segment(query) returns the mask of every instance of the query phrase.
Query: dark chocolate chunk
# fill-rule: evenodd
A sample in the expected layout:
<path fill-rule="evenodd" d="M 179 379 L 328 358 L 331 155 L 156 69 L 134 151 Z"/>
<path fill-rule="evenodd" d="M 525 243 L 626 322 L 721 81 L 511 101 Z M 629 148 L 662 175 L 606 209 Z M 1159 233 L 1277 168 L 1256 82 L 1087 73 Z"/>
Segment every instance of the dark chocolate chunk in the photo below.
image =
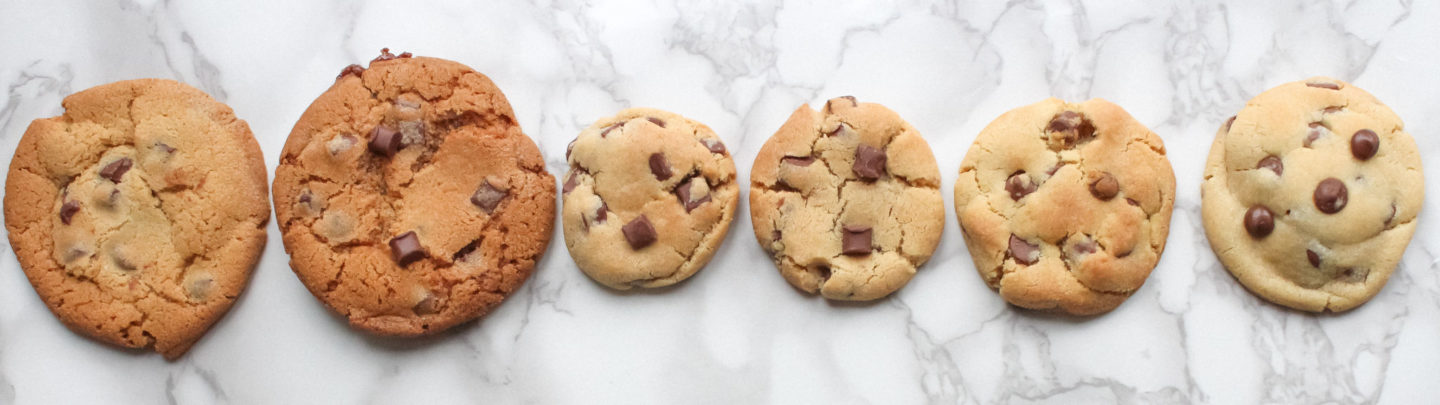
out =
<path fill-rule="evenodd" d="M 1270 155 L 1260 160 L 1257 164 L 1257 169 L 1268 169 L 1274 172 L 1278 176 L 1283 174 L 1283 164 L 1280 158 L 1274 155 Z"/>
<path fill-rule="evenodd" d="M 1363 129 L 1354 133 L 1350 142 L 1350 146 L 1352 154 L 1356 159 L 1362 160 L 1367 160 L 1374 156 L 1378 151 L 1380 141 L 1376 133 L 1368 129 Z"/>
<path fill-rule="evenodd" d="M 1029 176 L 1026 175 L 1024 171 L 1017 171 L 1008 178 L 1005 185 L 1005 189 L 1009 192 L 1012 199 L 1017 201 L 1027 195 L 1036 191 L 1038 187 Z"/>
<path fill-rule="evenodd" d="M 567 193 L 573 190 L 579 183 L 578 175 L 580 171 L 578 169 L 571 171 L 562 187 L 562 194 Z"/>
<path fill-rule="evenodd" d="M 699 141 L 712 153 L 717 154 L 725 154 L 727 150 L 723 143 L 718 139 L 704 138 Z"/>
<path fill-rule="evenodd" d="M 1306 85 L 1310 87 L 1330 89 L 1333 90 L 1339 90 L 1340 88 L 1338 84 L 1326 82 L 1318 82 L 1314 83 L 1306 83 Z"/>
<path fill-rule="evenodd" d="M 472 203 L 487 213 L 492 213 L 501 201 L 508 195 L 508 191 L 494 187 L 487 179 L 481 186 L 480 185 L 470 199 Z"/>
<path fill-rule="evenodd" d="M 602 201 L 602 204 L 597 208 L 596 213 L 596 224 L 602 224 L 606 222 L 608 217 L 608 205 Z"/>
<path fill-rule="evenodd" d="M 1348 199 L 1348 191 L 1346 185 L 1338 179 L 1331 177 L 1323 180 L 1318 184 L 1313 194 L 1313 201 L 1317 208 L 1322 212 L 1328 214 L 1333 214 L 1339 212 L 1346 206 Z"/>
<path fill-rule="evenodd" d="M 663 153 L 656 152 L 650 155 L 649 158 L 649 164 L 651 172 L 658 180 L 663 181 L 673 176 L 673 172 L 668 163 Z"/>
<path fill-rule="evenodd" d="M 1259 204 L 1248 209 L 1244 216 L 1244 227 L 1251 236 L 1257 238 L 1263 238 L 1271 234 L 1274 228 L 1274 222 L 1273 213 L 1266 207 Z"/>
<path fill-rule="evenodd" d="M 843 254 L 852 256 L 859 255 L 867 255 L 871 253 L 872 249 L 872 228 L 867 226 L 851 225 L 845 225 L 842 229 L 842 250 Z"/>
<path fill-rule="evenodd" d="M 410 231 L 396 237 L 389 241 L 389 245 L 392 251 L 392 258 L 398 265 L 403 267 L 426 256 L 425 252 L 421 246 L 418 237 L 414 231 Z"/>
<path fill-rule="evenodd" d="M 369 144 L 369 148 L 372 152 L 383 155 L 387 157 L 393 157 L 402 146 L 402 138 L 396 130 L 382 124 L 376 126 L 372 131 L 371 136 L 371 140 Z"/>
<path fill-rule="evenodd" d="M 1310 264 L 1315 268 L 1319 268 L 1321 261 L 1319 255 L 1315 251 L 1307 249 L 1307 258 Z"/>
<path fill-rule="evenodd" d="M 782 158 L 782 163 L 793 165 L 802 167 L 811 165 L 815 160 L 815 158 L 810 156 L 802 157 L 790 156 L 786 156 Z"/>
<path fill-rule="evenodd" d="M 868 181 L 875 181 L 886 173 L 886 169 L 887 157 L 885 151 L 865 144 L 860 144 L 857 148 L 852 170 L 860 179 Z"/>
<path fill-rule="evenodd" d="M 348 75 L 352 75 L 358 78 L 362 76 L 362 75 L 365 70 L 365 68 L 357 64 L 352 64 L 347 66 L 337 75 L 336 79 L 337 81 L 343 78 Z"/>
<path fill-rule="evenodd" d="M 676 187 L 674 191 L 679 200 L 684 207 L 687 213 L 707 202 L 711 201 L 710 193 L 706 191 L 705 195 L 696 198 L 692 194 L 691 186 L 694 186 L 694 182 L 699 181 L 703 182 L 704 178 L 693 177 L 688 180 L 683 181 Z"/>
<path fill-rule="evenodd" d="M 1103 201 L 1107 201 L 1115 197 L 1119 191 L 1119 184 L 1115 177 L 1110 172 L 1102 172 L 1098 178 L 1090 183 L 1090 191 L 1093 196 Z"/>
<path fill-rule="evenodd" d="M 63 203 L 59 213 L 59 216 L 63 224 L 68 225 L 70 224 L 74 215 L 80 211 L 80 205 L 78 201 L 70 200 Z"/>
<path fill-rule="evenodd" d="M 1040 254 L 1038 246 L 1030 243 L 1012 234 L 1009 240 L 1009 250 L 1010 256 L 1014 258 L 1017 262 L 1026 265 L 1031 265 L 1038 262 Z"/>
<path fill-rule="evenodd" d="M 628 243 L 633 249 L 638 250 L 654 243 L 657 239 L 656 231 L 646 216 L 641 215 L 628 223 L 622 227 L 622 231 Z"/>
<path fill-rule="evenodd" d="M 121 158 L 106 165 L 99 173 L 100 176 L 116 183 L 121 182 L 123 175 L 132 168 L 133 163 L 130 158 Z"/>
<path fill-rule="evenodd" d="M 647 117 L 646 120 L 664 129 L 666 125 L 664 121 L 661 119 L 653 117 Z"/>

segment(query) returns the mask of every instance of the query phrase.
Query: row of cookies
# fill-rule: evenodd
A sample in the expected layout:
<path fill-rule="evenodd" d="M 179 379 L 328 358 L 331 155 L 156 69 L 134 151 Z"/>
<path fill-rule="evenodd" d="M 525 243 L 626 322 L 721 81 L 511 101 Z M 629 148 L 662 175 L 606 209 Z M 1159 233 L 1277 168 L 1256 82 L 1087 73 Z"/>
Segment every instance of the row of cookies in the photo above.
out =
<path fill-rule="evenodd" d="M 521 131 L 505 96 L 487 77 L 457 62 L 385 52 L 367 67 L 349 65 L 299 119 L 284 147 L 272 188 L 275 214 L 294 273 L 319 301 L 360 329 L 383 335 L 413 336 L 437 332 L 486 314 L 526 281 L 551 239 L 557 189 L 536 145 Z M 181 83 L 159 80 L 134 80 L 103 85 L 66 97 L 64 116 L 32 122 L 12 161 L 5 197 L 6 226 L 21 266 L 47 306 L 75 331 L 121 346 L 153 348 L 171 359 L 183 354 L 234 303 L 259 257 L 270 213 L 262 156 L 253 135 L 228 107 Z M 1342 311 L 1362 302 L 1382 286 L 1414 229 L 1420 198 L 1420 179 L 1417 149 L 1391 112 L 1364 92 L 1338 81 L 1318 79 L 1265 92 L 1220 131 L 1205 176 L 1205 226 L 1218 255 L 1242 283 L 1267 299 L 1299 309 Z M 1174 178 L 1160 138 L 1113 104 L 1100 100 L 1072 104 L 1053 99 L 1007 112 L 981 132 L 963 161 L 955 188 L 955 210 L 981 278 L 1014 305 L 1086 315 L 1111 310 L 1142 285 L 1162 253 L 1175 196 Z M 751 170 L 750 211 L 756 239 L 787 281 L 800 290 L 839 300 L 873 300 L 902 288 L 936 249 L 945 223 L 938 166 L 924 138 L 895 111 L 842 96 L 818 110 L 802 105 L 762 147 Z M 661 287 L 684 280 L 703 268 L 723 241 L 737 209 L 740 191 L 732 157 L 712 129 L 684 117 L 653 109 L 630 109 L 591 124 L 566 149 L 567 170 L 560 187 L 562 228 L 571 257 L 587 276 L 614 289 Z M 1314 191 L 1314 209 L 1304 208 L 1291 192 L 1330 170 Z M 1354 165 L 1324 165 L 1344 145 L 1335 134 L 1349 132 Z M 1346 189 L 1366 193 L 1349 200 Z"/>

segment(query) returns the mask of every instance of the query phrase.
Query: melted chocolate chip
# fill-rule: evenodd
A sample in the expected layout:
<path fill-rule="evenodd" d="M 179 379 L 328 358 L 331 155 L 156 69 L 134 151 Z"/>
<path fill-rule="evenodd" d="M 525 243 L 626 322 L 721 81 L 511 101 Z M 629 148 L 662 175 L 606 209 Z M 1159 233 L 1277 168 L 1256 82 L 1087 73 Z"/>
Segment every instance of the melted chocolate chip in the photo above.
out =
<path fill-rule="evenodd" d="M 1079 113 L 1072 111 L 1064 111 L 1052 117 L 1046 129 L 1051 132 L 1064 132 L 1076 130 L 1083 124 L 1083 118 Z"/>
<path fill-rule="evenodd" d="M 1330 89 L 1331 90 L 1339 90 L 1340 88 L 1338 84 L 1326 82 L 1317 82 L 1313 83 L 1306 83 L 1306 85 L 1310 87 Z"/>
<path fill-rule="evenodd" d="M 1223 132 L 1228 133 L 1231 129 L 1234 123 L 1238 116 L 1231 116 L 1223 125 Z"/>
<path fill-rule="evenodd" d="M 1092 195 L 1097 198 L 1103 201 L 1107 201 L 1115 197 L 1119 191 L 1119 184 L 1115 177 L 1110 172 L 1102 172 L 1097 179 L 1091 182 L 1089 187 Z"/>
<path fill-rule="evenodd" d="M 675 188 L 674 192 L 685 209 L 687 213 L 707 202 L 711 201 L 710 193 L 707 192 L 702 196 L 697 197 L 692 194 L 692 187 L 696 186 L 696 181 L 704 182 L 703 178 L 693 177 L 685 181 L 683 181 Z"/>
<path fill-rule="evenodd" d="M 1012 234 L 1009 240 L 1009 250 L 1010 256 L 1014 258 L 1017 262 L 1026 265 L 1031 265 L 1037 262 L 1040 254 L 1038 246 L 1030 243 Z"/>
<path fill-rule="evenodd" d="M 652 173 L 658 180 L 663 181 L 673 176 L 673 172 L 663 154 L 658 152 L 650 155 L 649 158 L 649 166 Z"/>
<path fill-rule="evenodd" d="M 492 213 L 501 201 L 508 195 L 508 191 L 500 189 L 495 187 L 487 180 L 477 189 L 470 199 L 471 203 L 478 207 L 486 213 Z"/>
<path fill-rule="evenodd" d="M 1072 148 L 1094 137 L 1094 126 L 1082 114 L 1072 111 L 1065 111 L 1055 115 L 1047 126 L 1047 130 L 1052 134 L 1048 142 L 1052 150 L 1059 150 Z"/>
<path fill-rule="evenodd" d="M 128 158 L 122 158 L 108 164 L 99 171 L 99 176 L 107 179 L 115 183 L 121 182 L 123 175 L 130 170 L 133 164 L 132 160 Z"/>
<path fill-rule="evenodd" d="M 1356 159 L 1362 160 L 1367 160 L 1374 156 L 1378 151 L 1380 141 L 1376 133 L 1368 129 L 1362 129 L 1353 134 L 1350 142 L 1350 146 L 1352 154 Z"/>
<path fill-rule="evenodd" d="M 1309 124 L 1310 128 L 1311 128 L 1303 142 L 1303 147 L 1310 148 L 1314 142 L 1318 140 L 1326 129 L 1318 122 L 1316 122 Z"/>
<path fill-rule="evenodd" d="M 616 123 L 606 127 L 600 132 L 600 136 L 603 138 L 607 137 L 608 133 L 618 128 L 620 128 L 625 124 L 622 122 L 620 123 Z"/>
<path fill-rule="evenodd" d="M 852 256 L 859 255 L 867 255 L 871 253 L 872 249 L 872 228 L 867 226 L 851 225 L 845 225 L 842 229 L 842 248 L 843 254 Z"/>
<path fill-rule="evenodd" d="M 646 120 L 662 128 L 665 128 L 666 126 L 665 122 L 661 119 L 653 117 L 647 117 Z"/>
<path fill-rule="evenodd" d="M 371 133 L 371 140 L 369 144 L 369 150 L 375 153 L 389 157 L 393 157 L 402 146 L 401 142 L 402 138 L 396 130 L 382 124 L 375 127 Z"/>
<path fill-rule="evenodd" d="M 367 69 L 357 64 L 352 64 L 347 66 L 337 75 L 336 80 L 344 79 L 343 78 L 348 75 L 352 75 L 358 78 L 362 76 L 363 72 Z"/>
<path fill-rule="evenodd" d="M 1310 264 L 1315 268 L 1319 268 L 1321 261 L 1319 255 L 1315 251 L 1307 249 L 1306 254 L 1307 252 L 1307 258 Z"/>
<path fill-rule="evenodd" d="M 392 258 L 399 266 L 403 267 L 426 256 L 426 254 L 418 241 L 418 237 L 414 231 L 410 231 L 396 237 L 389 241 L 389 245 L 392 251 Z"/>
<path fill-rule="evenodd" d="M 1274 228 L 1274 220 L 1273 213 L 1266 207 L 1259 204 L 1248 209 L 1244 216 L 1244 227 L 1251 236 L 1257 238 L 1263 238 L 1271 234 Z"/>
<path fill-rule="evenodd" d="M 844 96 L 838 97 L 828 100 L 823 110 L 827 113 L 833 112 L 832 104 L 840 100 L 844 100 L 849 101 L 852 107 L 858 107 L 858 100 L 853 96 L 848 95 Z"/>
<path fill-rule="evenodd" d="M 704 138 L 699 141 L 712 153 L 715 154 L 720 154 L 724 155 L 727 151 L 725 146 L 721 141 L 717 139 L 708 138 Z"/>
<path fill-rule="evenodd" d="M 1017 201 L 1027 195 L 1037 190 L 1038 186 L 1026 175 L 1024 171 L 1017 171 L 1008 178 L 1005 185 L 1005 189 L 1009 192 L 1012 199 Z"/>
<path fill-rule="evenodd" d="M 808 156 L 804 157 L 786 156 L 782 158 L 782 163 L 793 165 L 802 167 L 811 165 L 815 161 L 814 157 Z"/>
<path fill-rule="evenodd" d="M 656 231 L 646 216 L 641 215 L 628 223 L 622 227 L 622 231 L 627 241 L 632 249 L 639 250 L 654 243 L 657 239 Z"/>
<path fill-rule="evenodd" d="M 887 157 L 885 151 L 861 143 L 857 148 L 852 170 L 861 179 L 867 181 L 875 181 L 886 173 L 886 169 Z"/>
<path fill-rule="evenodd" d="M 63 224 L 68 225 L 70 224 L 74 215 L 80 211 L 80 205 L 78 201 L 71 200 L 64 203 L 60 209 L 59 216 Z"/>
<path fill-rule="evenodd" d="M 1348 190 L 1344 183 L 1338 179 L 1332 177 L 1321 181 L 1317 186 L 1313 194 L 1313 201 L 1317 208 L 1322 212 L 1328 214 L 1333 214 L 1339 212 L 1346 206 L 1348 198 Z"/>
<path fill-rule="evenodd" d="M 579 183 L 578 174 L 579 176 L 579 170 L 572 170 L 568 176 L 565 182 L 562 187 L 562 194 L 567 193 L 573 190 Z"/>
<path fill-rule="evenodd" d="M 1274 155 L 1270 155 L 1260 160 L 1257 164 L 1257 169 L 1268 169 L 1274 172 L 1278 176 L 1283 175 L 1283 164 L 1280 158 Z"/>

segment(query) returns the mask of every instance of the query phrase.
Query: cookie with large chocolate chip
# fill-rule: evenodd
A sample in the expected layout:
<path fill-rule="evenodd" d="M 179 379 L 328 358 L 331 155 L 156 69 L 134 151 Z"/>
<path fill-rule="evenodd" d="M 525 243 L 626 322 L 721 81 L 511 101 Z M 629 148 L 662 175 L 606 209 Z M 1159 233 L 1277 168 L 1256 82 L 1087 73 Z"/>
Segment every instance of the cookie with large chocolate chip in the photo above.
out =
<path fill-rule="evenodd" d="M 1251 292 L 1276 304 L 1308 311 L 1344 311 L 1365 303 L 1382 288 L 1397 265 L 1416 228 L 1416 218 L 1424 198 L 1423 176 L 1418 148 L 1397 115 L 1369 93 L 1348 83 L 1323 76 L 1270 88 L 1249 101 L 1239 113 L 1220 127 L 1208 158 L 1202 191 L 1203 223 L 1211 246 L 1225 267 Z"/>
<path fill-rule="evenodd" d="M 1008 302 L 1019 307 L 1081 315 L 1099 314 L 1115 308 L 1142 286 L 1164 249 L 1175 198 L 1175 179 L 1161 139 L 1115 104 L 1098 98 L 1074 104 L 1053 98 L 1006 112 L 983 129 L 965 156 L 954 190 L 956 213 L 975 266 L 986 283 Z"/>
<path fill-rule="evenodd" d="M 42 300 L 70 329 L 119 346 L 153 349 L 171 360 L 182 355 L 227 311 L 244 288 L 264 246 L 269 215 L 265 168 L 259 146 L 245 122 L 236 118 L 230 108 L 192 87 L 169 80 L 143 79 L 100 85 L 64 98 L 64 115 L 34 121 L 20 140 L 8 173 L 4 202 L 5 224 L 19 263 Z"/>
<path fill-rule="evenodd" d="M 859 102 L 848 96 L 829 100 L 821 112 L 801 105 L 760 150 L 751 171 L 750 208 L 756 238 L 788 282 L 800 290 L 837 300 L 873 300 L 886 296 L 906 285 L 937 246 L 944 224 L 944 208 L 938 185 L 940 175 L 932 152 L 918 131 L 885 106 Z"/>
<path fill-rule="evenodd" d="M 314 296 L 357 328 L 377 334 L 411 336 L 438 332 L 490 312 L 529 277 L 548 244 L 553 227 L 555 184 L 535 144 L 522 132 L 504 95 L 487 77 L 455 61 L 384 53 L 366 68 L 351 66 L 303 113 L 285 144 L 274 181 L 274 207 L 293 270 Z"/>
<path fill-rule="evenodd" d="M 599 120 L 583 131 L 566 151 L 570 169 L 564 177 L 562 217 L 567 248 L 580 269 L 597 282 L 616 289 L 663 287 L 684 280 L 705 266 L 727 234 L 739 198 L 735 166 L 723 143 L 709 127 L 673 113 L 653 109 L 633 108 Z"/>

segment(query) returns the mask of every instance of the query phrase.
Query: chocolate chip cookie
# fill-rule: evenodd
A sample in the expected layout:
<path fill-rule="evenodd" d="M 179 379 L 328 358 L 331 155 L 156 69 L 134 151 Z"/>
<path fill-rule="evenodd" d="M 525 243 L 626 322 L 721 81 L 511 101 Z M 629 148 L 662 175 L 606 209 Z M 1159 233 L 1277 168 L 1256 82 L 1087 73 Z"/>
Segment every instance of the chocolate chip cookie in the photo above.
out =
<path fill-rule="evenodd" d="M 562 216 L 567 248 L 580 269 L 597 282 L 616 289 L 663 287 L 684 280 L 706 265 L 727 233 L 740 195 L 735 180 L 736 168 L 723 143 L 709 127 L 678 115 L 654 109 L 633 108 L 595 122 L 575 139 L 566 151 L 570 168 L 564 178 Z"/>
<path fill-rule="evenodd" d="M 63 99 L 64 115 L 33 121 L 21 139 L 9 169 L 4 200 L 5 224 L 18 261 L 41 299 L 70 329 L 119 346 L 152 349 L 172 360 L 182 355 L 227 311 L 244 288 L 264 246 L 269 215 L 265 168 L 259 146 L 245 122 L 236 118 L 230 108 L 192 87 L 169 80 L 144 79 L 117 82 L 94 87 Z"/>
<path fill-rule="evenodd" d="M 331 88 L 319 96 L 301 117 L 286 141 L 274 181 L 274 204 L 292 269 L 311 293 L 357 328 L 378 334 L 410 336 L 434 333 L 488 313 L 527 279 L 546 248 L 554 222 L 555 180 L 545 169 L 537 146 L 522 132 L 504 95 L 487 77 L 457 62 L 385 52 L 365 69 L 354 64 L 343 71 Z"/>
<path fill-rule="evenodd" d="M 1277 86 L 1254 97 L 1238 114 L 1220 127 L 1208 158 L 1203 186 L 1203 221 L 1210 244 L 1225 267 L 1251 292 L 1276 304 L 1307 311 L 1346 311 L 1366 302 L 1381 289 L 1395 269 L 1415 229 L 1425 190 L 1418 147 L 1394 112 L 1364 90 L 1333 78 L 1316 77 Z"/>
<path fill-rule="evenodd" d="M 931 150 L 918 131 L 892 111 L 879 104 L 859 102 L 848 96 L 829 100 L 821 112 L 801 105 L 760 150 L 751 171 L 750 208 L 756 238 L 789 283 L 801 290 L 836 300 L 875 300 L 904 287 L 933 252 L 943 231 L 944 207 L 938 186 L 939 172 Z"/>
<path fill-rule="evenodd" d="M 955 187 L 955 208 L 970 254 L 983 280 L 1009 303 L 1020 307 L 1079 315 L 1101 314 L 1118 306 L 1144 283 L 1164 249 L 1175 198 L 1175 179 L 1161 139 L 1115 104 L 1099 99 L 1073 104 L 1054 98 L 1006 112 L 983 129 L 965 156 Z"/>

